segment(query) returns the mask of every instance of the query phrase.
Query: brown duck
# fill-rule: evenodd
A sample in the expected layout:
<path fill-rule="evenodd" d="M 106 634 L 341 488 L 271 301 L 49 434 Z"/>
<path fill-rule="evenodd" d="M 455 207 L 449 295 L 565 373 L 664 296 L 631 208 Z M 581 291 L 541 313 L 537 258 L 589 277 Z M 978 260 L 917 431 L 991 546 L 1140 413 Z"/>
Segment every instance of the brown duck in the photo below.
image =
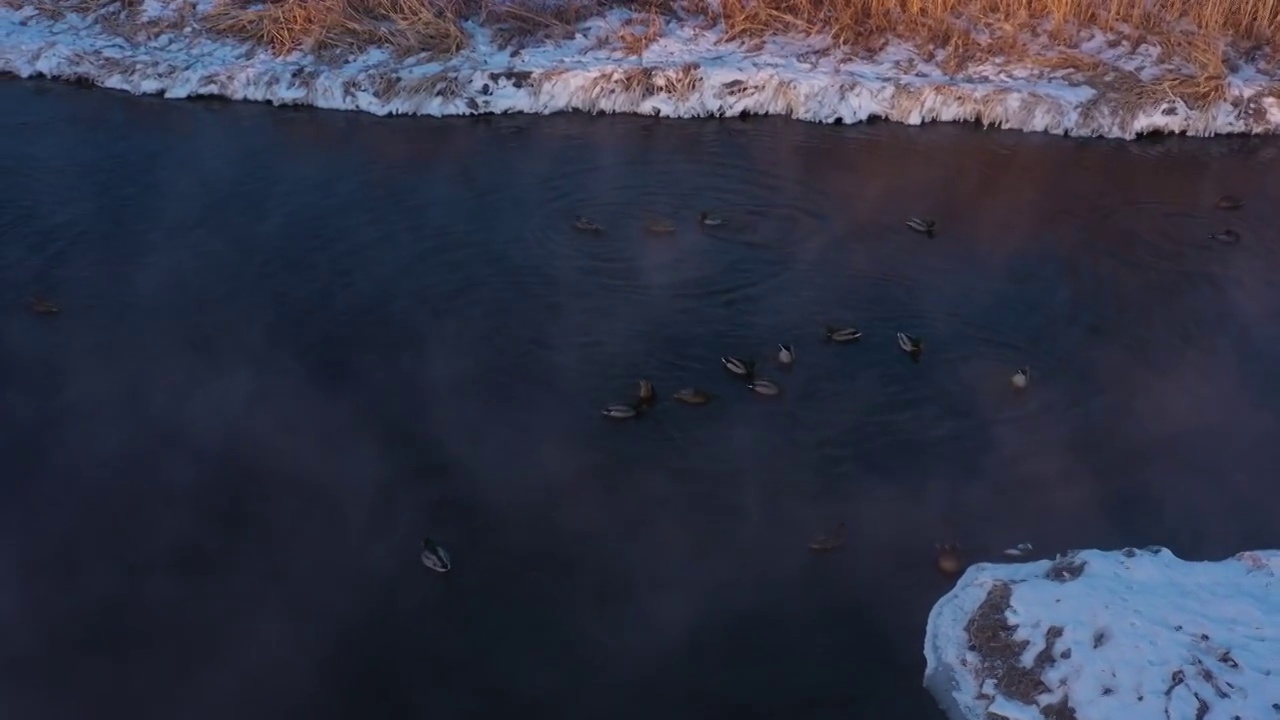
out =
<path fill-rule="evenodd" d="M 964 568 L 964 564 L 960 554 L 960 550 L 958 545 L 949 541 L 948 543 L 940 543 L 936 545 L 936 563 L 939 570 L 946 575 L 958 575 Z"/>

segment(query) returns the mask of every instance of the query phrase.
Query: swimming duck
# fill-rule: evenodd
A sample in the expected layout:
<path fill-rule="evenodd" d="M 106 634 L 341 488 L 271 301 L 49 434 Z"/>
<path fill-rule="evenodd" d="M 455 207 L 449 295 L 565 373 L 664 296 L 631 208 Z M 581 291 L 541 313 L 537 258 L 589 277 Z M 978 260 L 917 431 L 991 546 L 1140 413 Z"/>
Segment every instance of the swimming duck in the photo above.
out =
<path fill-rule="evenodd" d="M 936 558 L 936 563 L 939 570 L 945 574 L 952 575 L 958 574 L 963 568 L 963 562 L 959 553 L 959 548 L 957 544 L 951 542 L 943 544 L 936 544 L 937 553 Z"/>
<path fill-rule="evenodd" d="M 429 538 L 422 539 L 422 550 L 420 556 L 423 563 L 426 567 L 441 573 L 448 572 L 451 568 L 451 558 L 445 549 L 434 542 Z"/>
<path fill-rule="evenodd" d="M 694 405 L 703 405 L 710 401 L 710 395 L 706 392 L 692 387 L 688 387 L 680 390 L 673 395 L 673 398 L 684 403 Z"/>
<path fill-rule="evenodd" d="M 1240 242 L 1241 237 L 1239 233 L 1232 229 L 1228 228 L 1219 232 L 1211 233 L 1208 237 L 1219 242 L 1227 244 L 1235 244 Z"/>
<path fill-rule="evenodd" d="M 1245 205 L 1245 201 L 1240 197 L 1228 194 L 1220 197 L 1215 204 L 1215 208 L 1223 210 L 1232 210 L 1241 208 Z"/>
<path fill-rule="evenodd" d="M 645 228 L 650 232 L 663 234 L 672 233 L 676 231 L 675 225 L 666 221 L 659 220 L 651 222 Z"/>
<path fill-rule="evenodd" d="M 604 228 L 595 222 L 584 216 L 578 216 L 573 226 L 576 230 L 587 232 L 603 232 Z"/>
<path fill-rule="evenodd" d="M 639 404 L 647 406 L 653 404 L 656 398 L 654 387 L 650 381 L 646 379 L 642 379 L 638 381 L 638 391 L 637 395 Z"/>
<path fill-rule="evenodd" d="M 727 356 L 721 358 L 721 362 L 727 371 L 736 376 L 748 379 L 753 378 L 755 365 L 754 361 L 749 361 L 734 357 Z"/>
<path fill-rule="evenodd" d="M 795 355 L 793 347 L 787 344 L 779 344 L 778 361 L 784 365 L 791 365 L 795 359 Z"/>
<path fill-rule="evenodd" d="M 929 237 L 933 237 L 936 226 L 936 222 L 931 219 L 924 219 L 912 217 L 907 220 L 905 224 L 911 229 L 924 234 Z"/>
<path fill-rule="evenodd" d="M 1018 390 L 1023 390 L 1029 385 L 1030 371 L 1029 367 L 1022 367 L 1015 372 L 1011 379 L 1011 382 L 1014 388 Z"/>
<path fill-rule="evenodd" d="M 608 418 L 617 419 L 629 419 L 635 417 L 640 413 L 636 405 L 618 404 L 611 404 L 602 410 L 602 415 Z"/>
<path fill-rule="evenodd" d="M 1029 543 L 1023 542 L 1014 547 L 1004 550 L 1002 554 L 1008 557 L 1022 557 L 1033 550 L 1033 546 Z"/>
<path fill-rule="evenodd" d="M 727 224 L 725 219 L 719 217 L 710 215 L 708 212 L 704 211 L 700 213 L 700 224 L 707 226 L 719 226 Z"/>
<path fill-rule="evenodd" d="M 904 332 L 897 332 L 897 341 L 900 348 L 914 358 L 918 358 L 922 351 L 922 343 L 920 339 Z"/>
<path fill-rule="evenodd" d="M 763 379 L 755 379 L 747 384 L 748 388 L 759 394 L 769 396 L 779 395 L 780 391 L 779 385 L 769 380 Z"/>
<path fill-rule="evenodd" d="M 30 296 L 27 301 L 28 306 L 35 314 L 59 314 L 60 308 L 52 302 L 35 296 Z"/>
<path fill-rule="evenodd" d="M 832 532 L 821 535 L 813 539 L 809 544 L 809 549 L 819 552 L 825 552 L 839 548 L 845 544 L 847 532 L 846 523 L 840 522 Z"/>
<path fill-rule="evenodd" d="M 825 333 L 826 339 L 833 342 L 842 343 L 854 341 L 858 340 L 862 335 L 861 331 L 852 327 L 836 328 L 829 325 L 825 327 Z"/>

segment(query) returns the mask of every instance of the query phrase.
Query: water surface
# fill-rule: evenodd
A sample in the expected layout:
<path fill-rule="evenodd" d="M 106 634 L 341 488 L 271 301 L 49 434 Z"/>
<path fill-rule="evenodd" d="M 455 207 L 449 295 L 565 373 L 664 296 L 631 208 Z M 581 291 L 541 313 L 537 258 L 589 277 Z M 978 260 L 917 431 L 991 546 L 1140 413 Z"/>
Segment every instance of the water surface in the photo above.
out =
<path fill-rule="evenodd" d="M 572 116 L 429 120 L 134 98 L 104 91 L 8 80 L 0 84 L 0 283 L 10 308 L 0 313 L 0 713 L 7 717 L 258 718 L 940 718 L 921 686 L 923 620 L 949 582 L 932 569 L 932 544 L 954 538 L 977 560 L 1024 540 L 1048 554 L 1074 547 L 1163 544 L 1192 559 L 1275 545 L 1280 336 L 1277 139 L 1083 141 L 955 126 L 828 127 L 777 120 L 684 121 Z M 702 409 L 662 402 L 639 422 L 608 423 L 598 409 L 631 398 L 637 377 L 651 378 L 663 396 L 695 384 L 717 395 Z M 756 357 L 784 394 L 757 398 L 717 367 L 721 354 Z M 424 533 L 447 546 L 457 565 L 448 576 L 427 572 L 416 557 Z M 805 549 L 811 536 L 843 520 L 851 526 L 848 547 L 822 557 Z M 857 346 L 824 345 L 823 324 L 856 324 L 866 335 Z M 34 291 L 58 299 L 58 318 L 29 315 L 21 299 Z M 893 342 L 899 329 L 925 338 L 923 361 L 914 365 Z M 938 218 L 936 239 L 910 233 L 902 222 L 916 213 Z M 776 342 L 794 343 L 800 360 L 787 372 L 771 362 Z M 1013 394 L 1008 377 L 1021 364 L 1034 370 L 1030 392 Z M 569 229 L 578 213 L 607 226 L 599 237 Z M 1229 224 L 1245 237 L 1229 248 L 1206 238 Z M 1234 214 L 1211 208 L 1228 191 L 1249 201 Z M 730 220 L 713 231 L 694 222 L 704 208 Z M 669 236 L 643 230 L 656 217 L 680 226 Z"/>

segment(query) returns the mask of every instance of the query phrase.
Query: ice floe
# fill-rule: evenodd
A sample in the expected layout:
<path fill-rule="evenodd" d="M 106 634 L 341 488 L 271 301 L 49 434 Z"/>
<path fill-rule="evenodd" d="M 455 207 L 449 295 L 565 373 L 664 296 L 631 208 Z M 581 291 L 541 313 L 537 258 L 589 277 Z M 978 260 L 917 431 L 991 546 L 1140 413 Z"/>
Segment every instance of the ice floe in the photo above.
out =
<path fill-rule="evenodd" d="M 39 12 L 33 7 L 0 7 L 0 72 L 78 80 L 137 94 L 158 94 L 171 98 L 209 96 L 375 113 L 438 116 L 525 112 L 542 114 L 555 112 L 630 113 L 682 118 L 750 114 L 782 115 L 806 121 L 857 123 L 874 117 L 911 124 L 939 121 L 976 121 L 996 127 L 1072 135 L 1129 138 L 1155 131 L 1200 135 L 1275 132 L 1280 126 L 1280 91 L 1271 75 L 1250 67 L 1235 67 L 1224 99 L 1200 105 L 1159 90 L 1159 51 L 1147 46 L 1130 47 L 1099 36 L 1072 50 L 1095 58 L 1114 75 L 1091 79 L 1075 71 L 989 61 L 954 74 L 944 73 L 943 53 L 923 53 L 894 42 L 873 56 L 860 58 L 834 51 L 821 39 L 776 38 L 762 42 L 726 42 L 723 28 L 673 17 L 666 19 L 655 40 L 638 55 L 621 51 L 617 29 L 639 20 L 621 8 L 582 23 L 573 38 L 541 40 L 515 50 L 496 41 L 492 29 L 468 22 L 466 50 L 446 59 L 397 56 L 381 48 L 337 58 L 298 52 L 283 57 L 207 30 L 199 18 L 211 8 L 207 0 L 146 0 L 129 22 L 100 15 Z"/>
<path fill-rule="evenodd" d="M 925 642 L 925 685 L 951 720 L 1060 720 L 1199 720 L 1266 719 L 1280 716 L 1280 551 L 1244 552 L 1221 562 L 1186 562 L 1161 547 L 1113 552 L 1082 551 L 1055 559 L 1021 564 L 976 564 L 967 570 L 954 589 L 937 602 L 929 617 Z"/>

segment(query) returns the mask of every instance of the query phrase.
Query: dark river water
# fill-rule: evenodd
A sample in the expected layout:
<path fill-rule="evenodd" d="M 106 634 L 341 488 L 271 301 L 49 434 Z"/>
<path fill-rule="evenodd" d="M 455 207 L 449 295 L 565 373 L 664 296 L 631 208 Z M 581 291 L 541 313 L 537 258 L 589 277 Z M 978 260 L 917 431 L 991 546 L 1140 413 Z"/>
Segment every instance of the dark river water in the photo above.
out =
<path fill-rule="evenodd" d="M 1214 558 L 1279 543 L 1280 387 L 1280 139 L 1082 141 L 953 125 L 827 127 L 779 120 L 661 121 L 634 117 L 384 118 L 251 105 L 163 101 L 59 85 L 3 80 L 0 95 L 0 601 L 0 717 L 19 719 L 541 718 L 554 719 L 940 718 L 921 684 L 924 618 L 950 582 L 934 570 L 933 543 L 955 539 L 975 561 L 1027 540 L 1044 556 L 1075 547 L 1168 546 L 1185 558 Z M 757 358 L 782 395 L 754 396 L 718 366 L 722 354 Z M 639 421 L 608 421 L 599 409 L 632 398 L 637 378 L 651 378 L 663 400 Z M 419 563 L 419 540 L 428 533 L 453 553 L 454 571 L 437 575 Z M 823 556 L 807 550 L 810 537 L 846 521 L 848 546 Z M 823 344 L 823 324 L 854 324 L 866 334 L 857 345 Z M 716 395 L 706 407 L 676 406 L 669 396 L 689 384 Z M 895 347 L 899 329 L 925 338 L 919 365 Z M 57 300 L 60 316 L 36 316 L 22 305 L 31 292 Z M 777 342 L 795 344 L 798 362 L 786 372 L 771 359 Z M 903 227 L 917 213 L 939 220 L 932 240 Z M 1008 378 L 1019 365 L 1032 366 L 1032 387 L 1015 394 Z M 579 213 L 607 226 L 597 237 L 569 228 Z M 1234 213 L 1212 208 L 1224 192 L 1248 200 Z M 1229 225 L 1243 236 L 1229 247 L 1206 237 Z M 702 209 L 727 218 L 724 228 L 699 227 Z M 671 235 L 644 231 L 658 217 L 678 225 Z"/>

